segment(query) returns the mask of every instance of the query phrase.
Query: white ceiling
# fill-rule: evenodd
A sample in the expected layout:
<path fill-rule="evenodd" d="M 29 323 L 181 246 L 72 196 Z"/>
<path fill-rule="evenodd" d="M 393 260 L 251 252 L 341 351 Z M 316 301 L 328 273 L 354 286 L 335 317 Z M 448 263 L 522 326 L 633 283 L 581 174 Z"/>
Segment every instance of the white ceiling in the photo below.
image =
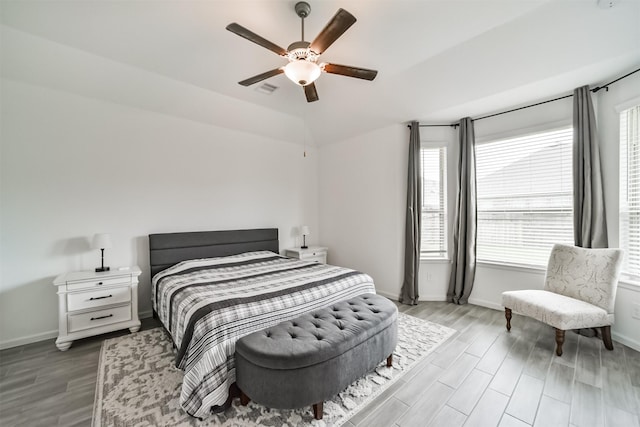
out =
<path fill-rule="evenodd" d="M 432 122 L 448 122 L 562 94 L 584 84 L 596 84 L 640 66 L 640 0 L 622 0 L 610 10 L 597 7 L 596 0 L 453 0 L 439 1 L 373 0 L 310 0 L 312 14 L 305 21 L 305 38 L 311 41 L 341 6 L 359 19 L 322 57 L 324 61 L 380 70 L 374 82 L 325 74 L 316 82 L 320 101 L 308 104 L 301 89 L 281 75 L 266 81 L 279 87 L 271 96 L 239 85 L 238 81 L 285 64 L 282 58 L 224 29 L 234 21 L 284 48 L 300 38 L 300 21 L 293 9 L 295 1 L 284 0 L 144 1 L 22 1 L 1 2 L 5 39 L 15 30 L 93 55 L 164 80 L 189 85 L 191 92 L 201 91 L 200 110 L 225 115 L 218 107 L 221 99 L 229 100 L 229 105 L 247 105 L 271 120 L 282 120 L 281 127 L 302 119 L 316 144 L 330 143 L 381 127 L 414 119 Z M 152 92 L 134 91 L 120 94 L 104 88 L 110 84 L 103 77 L 84 80 L 80 91 L 77 77 L 56 85 L 115 101 L 150 109 Z M 12 66 L 13 56 L 3 57 L 3 77 L 24 81 L 36 71 Z M 162 106 L 162 112 L 203 121 L 196 109 L 183 106 Z M 207 111 L 205 97 L 217 95 L 217 111 Z M 69 63 L 60 62 L 59 74 L 72 74 Z M 119 80 L 118 85 L 127 85 L 122 73 L 112 72 Z"/>

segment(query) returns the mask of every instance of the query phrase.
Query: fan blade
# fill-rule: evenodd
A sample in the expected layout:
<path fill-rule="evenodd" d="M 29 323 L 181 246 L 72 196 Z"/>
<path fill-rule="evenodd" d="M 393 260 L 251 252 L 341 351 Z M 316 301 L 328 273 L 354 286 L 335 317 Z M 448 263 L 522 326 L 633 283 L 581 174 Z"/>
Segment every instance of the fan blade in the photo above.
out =
<path fill-rule="evenodd" d="M 310 45 L 310 49 L 317 54 L 320 55 L 332 44 L 351 26 L 356 22 L 356 18 L 346 10 L 340 8 L 338 11 L 325 27 L 318 35 Z"/>
<path fill-rule="evenodd" d="M 370 81 L 374 80 L 377 75 L 377 71 L 373 70 L 349 66 L 334 64 L 325 63 L 323 66 L 324 71 L 328 73 L 341 75 L 368 80 Z"/>
<path fill-rule="evenodd" d="M 303 87 L 308 102 L 313 102 L 319 100 L 318 94 L 314 83 L 313 82 Z"/>
<path fill-rule="evenodd" d="M 245 86 L 249 86 L 256 83 L 266 79 L 283 73 L 284 72 L 283 68 L 277 68 L 255 76 L 239 82 L 239 84 Z"/>
<path fill-rule="evenodd" d="M 231 23 L 225 28 L 228 30 L 240 36 L 265 48 L 268 49 L 281 56 L 287 56 L 287 51 L 283 48 L 271 42 L 256 34 L 244 27 L 236 23 Z"/>

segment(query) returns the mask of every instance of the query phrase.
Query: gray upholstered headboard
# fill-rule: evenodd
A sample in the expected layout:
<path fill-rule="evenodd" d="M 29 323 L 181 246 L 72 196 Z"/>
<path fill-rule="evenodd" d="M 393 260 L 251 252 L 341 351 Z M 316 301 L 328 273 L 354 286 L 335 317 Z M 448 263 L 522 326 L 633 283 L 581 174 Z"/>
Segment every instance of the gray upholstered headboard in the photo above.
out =
<path fill-rule="evenodd" d="M 158 272 L 184 260 L 232 255 L 250 251 L 267 250 L 279 253 L 278 229 L 273 227 L 266 229 L 232 230 L 216 231 L 149 234 L 151 278 Z"/>

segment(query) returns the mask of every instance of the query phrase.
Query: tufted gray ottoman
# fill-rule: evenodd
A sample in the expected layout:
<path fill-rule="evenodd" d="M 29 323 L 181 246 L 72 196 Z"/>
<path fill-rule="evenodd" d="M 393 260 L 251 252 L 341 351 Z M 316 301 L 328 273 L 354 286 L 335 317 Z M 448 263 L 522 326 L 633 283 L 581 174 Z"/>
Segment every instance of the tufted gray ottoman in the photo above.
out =
<path fill-rule="evenodd" d="M 301 316 L 297 318 L 246 336 L 237 341 L 235 353 L 236 382 L 241 391 L 241 401 L 244 406 L 251 399 L 268 407 L 284 409 L 291 409 L 312 405 L 315 418 L 321 420 L 323 402 L 340 392 L 354 381 L 372 370 L 387 357 L 387 366 L 391 366 L 392 354 L 397 342 L 397 308 L 390 300 L 375 294 L 365 294 Z"/>

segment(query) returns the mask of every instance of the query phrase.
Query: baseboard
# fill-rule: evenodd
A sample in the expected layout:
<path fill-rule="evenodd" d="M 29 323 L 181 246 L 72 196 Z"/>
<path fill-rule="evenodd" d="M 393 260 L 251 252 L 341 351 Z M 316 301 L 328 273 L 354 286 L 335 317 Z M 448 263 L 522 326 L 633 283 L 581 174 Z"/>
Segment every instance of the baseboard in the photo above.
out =
<path fill-rule="evenodd" d="M 640 342 L 637 341 L 624 335 L 617 333 L 614 331 L 612 331 L 612 339 L 633 349 L 640 352 Z"/>
<path fill-rule="evenodd" d="M 446 301 L 446 296 L 438 295 L 428 295 L 426 296 L 421 296 L 419 297 L 419 301 Z M 376 290 L 377 294 L 378 294 L 394 301 L 399 301 L 399 295 L 392 294 L 387 292 L 383 291 Z"/>
<path fill-rule="evenodd" d="M 54 330 L 46 332 L 40 333 L 18 338 L 8 340 L 4 341 L 0 341 L 0 350 L 2 350 L 19 346 L 56 338 L 58 335 L 58 330 Z M 145 311 L 139 312 L 139 318 L 142 319 L 147 318 L 151 318 L 153 314 L 152 310 Z"/>
<path fill-rule="evenodd" d="M 439 295 L 428 295 L 424 296 L 420 296 L 419 298 L 419 301 L 438 301 L 442 302 L 443 301 L 447 301 L 447 298 L 445 294 L 445 296 Z"/>
<path fill-rule="evenodd" d="M 137 314 L 139 314 L 139 318 L 142 319 L 147 318 L 151 318 L 153 315 L 153 311 L 151 310 L 145 310 L 147 311 L 142 311 Z"/>
<path fill-rule="evenodd" d="M 0 342 L 0 350 L 11 348 L 42 341 L 56 338 L 58 335 L 58 330 L 54 330 L 45 332 L 22 337 L 8 340 Z"/>
<path fill-rule="evenodd" d="M 505 310 L 503 306 L 492 301 L 490 301 L 474 298 L 469 298 L 468 302 L 471 304 L 502 311 Z"/>
<path fill-rule="evenodd" d="M 399 301 L 399 296 L 396 294 L 394 294 L 379 290 L 376 290 L 376 293 L 389 299 L 393 301 Z"/>

